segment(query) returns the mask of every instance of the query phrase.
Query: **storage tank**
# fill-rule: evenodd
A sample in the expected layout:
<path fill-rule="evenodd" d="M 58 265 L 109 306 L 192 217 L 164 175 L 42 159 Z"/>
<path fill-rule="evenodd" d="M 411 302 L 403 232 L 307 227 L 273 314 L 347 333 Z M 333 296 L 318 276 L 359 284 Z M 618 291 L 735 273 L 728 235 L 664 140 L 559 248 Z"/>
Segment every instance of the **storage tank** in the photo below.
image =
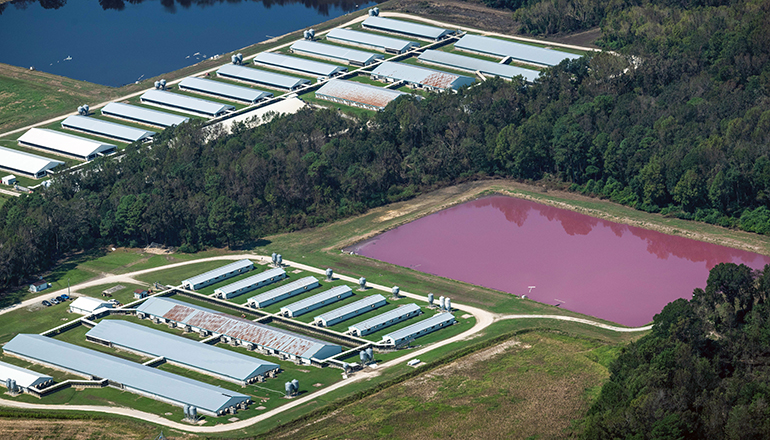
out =
<path fill-rule="evenodd" d="M 366 350 L 368 361 L 372 362 L 374 360 L 373 353 L 373 349 L 372 347 L 368 347 Z"/>
<path fill-rule="evenodd" d="M 285 389 L 286 397 L 289 397 L 293 395 L 293 387 L 292 382 L 286 382 L 285 385 Z"/>
<path fill-rule="evenodd" d="M 332 281 L 333 277 L 333 271 L 331 268 L 327 268 L 326 271 L 327 282 L 328 281 Z"/>
<path fill-rule="evenodd" d="M 363 290 L 365 290 L 366 286 L 366 278 L 362 277 L 359 280 L 360 289 Z"/>
<path fill-rule="evenodd" d="M 434 297 L 433 293 L 429 293 L 427 298 L 428 302 L 428 304 L 432 306 L 433 305 Z"/>
<path fill-rule="evenodd" d="M 448 296 L 445 300 L 445 309 L 447 312 L 451 312 L 452 309 L 451 304 L 451 300 Z"/>
<path fill-rule="evenodd" d="M 293 390 L 293 391 L 295 395 L 299 393 L 299 382 L 297 379 L 293 379 L 291 382 Z"/>
<path fill-rule="evenodd" d="M 400 291 L 400 288 L 398 286 L 394 286 L 391 291 L 393 296 L 398 296 Z"/>
<path fill-rule="evenodd" d="M 444 296 L 440 296 L 439 301 L 439 309 L 443 311 L 445 307 L 445 300 Z"/>

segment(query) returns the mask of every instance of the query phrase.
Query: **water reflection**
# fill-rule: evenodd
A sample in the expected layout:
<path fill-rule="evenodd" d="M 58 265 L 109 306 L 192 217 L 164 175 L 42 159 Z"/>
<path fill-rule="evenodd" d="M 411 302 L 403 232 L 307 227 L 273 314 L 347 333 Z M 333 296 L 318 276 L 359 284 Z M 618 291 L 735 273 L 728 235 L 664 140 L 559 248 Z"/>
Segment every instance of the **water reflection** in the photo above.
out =
<path fill-rule="evenodd" d="M 746 262 L 754 260 L 757 254 L 740 250 L 699 241 L 679 236 L 673 236 L 654 231 L 607 221 L 571 211 L 523 200 L 504 197 L 488 197 L 470 203 L 469 205 L 478 208 L 493 207 L 502 213 L 508 221 L 522 228 L 530 215 L 532 211 L 551 222 L 555 221 L 559 223 L 565 233 L 571 236 L 587 236 L 597 227 L 609 229 L 619 238 L 623 237 L 624 233 L 628 232 L 647 243 L 647 252 L 663 260 L 673 257 L 681 258 L 698 263 L 705 262 L 709 269 L 721 262 L 739 261 Z"/>
<path fill-rule="evenodd" d="M 759 269 L 770 262 L 770 257 L 594 218 L 575 212 L 504 196 L 492 196 L 456 206 L 399 227 L 347 249 L 368 257 L 506 292 L 529 295 L 535 300 L 632 326 L 645 325 L 669 302 L 679 298 L 690 298 L 694 288 L 705 287 L 708 271 L 718 263 L 731 262 Z M 527 286 L 537 286 L 531 293 Z"/>
<path fill-rule="evenodd" d="M 349 12 L 358 9 L 358 0 L 158 0 L 166 13 L 175 13 L 178 6 L 187 9 L 193 6 L 206 7 L 224 3 L 239 3 L 243 1 L 260 2 L 267 8 L 275 5 L 280 6 L 295 4 L 301 4 L 309 8 L 315 9 L 324 16 L 328 16 L 331 7 L 339 8 L 345 12 Z M 58 9 L 63 7 L 67 4 L 67 0 L 13 0 L 15 1 L 0 4 L 0 16 L 10 4 L 19 9 L 24 9 L 31 4 L 38 3 L 43 9 Z M 123 11 L 127 4 L 138 4 L 148 1 L 156 0 L 98 0 L 99 5 L 105 10 Z"/>

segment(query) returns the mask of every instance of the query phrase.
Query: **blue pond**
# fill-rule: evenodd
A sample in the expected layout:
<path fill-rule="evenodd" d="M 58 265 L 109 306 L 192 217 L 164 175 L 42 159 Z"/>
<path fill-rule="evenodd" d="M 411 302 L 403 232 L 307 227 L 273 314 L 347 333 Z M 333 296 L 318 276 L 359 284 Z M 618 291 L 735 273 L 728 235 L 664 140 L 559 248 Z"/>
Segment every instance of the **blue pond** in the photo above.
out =
<path fill-rule="evenodd" d="M 70 0 L 17 0 L 0 6 L 0 62 L 27 68 L 33 66 L 38 70 L 111 86 L 120 86 L 194 64 L 206 58 L 234 50 L 319 23 L 375 3 L 352 0 L 287 0 L 281 1 L 197 0 Z"/>

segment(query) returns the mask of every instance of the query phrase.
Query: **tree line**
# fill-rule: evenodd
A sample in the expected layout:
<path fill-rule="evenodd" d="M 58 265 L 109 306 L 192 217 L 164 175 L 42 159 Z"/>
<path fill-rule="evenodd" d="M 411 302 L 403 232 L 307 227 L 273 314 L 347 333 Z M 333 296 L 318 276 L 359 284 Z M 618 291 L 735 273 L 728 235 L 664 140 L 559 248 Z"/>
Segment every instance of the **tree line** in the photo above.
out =
<path fill-rule="evenodd" d="M 603 17 L 603 44 L 618 48 L 615 54 L 603 53 L 547 68 L 534 85 L 492 79 L 454 93 L 433 94 L 420 102 L 403 96 L 372 117 L 354 120 L 330 110 L 306 110 L 251 129 L 241 124 L 230 134 L 208 143 L 200 123 L 188 123 L 160 134 L 150 148 L 130 145 L 121 160 L 99 159 L 76 172 L 57 176 L 51 188 L 7 202 L 0 210 L 0 286 L 9 287 L 45 269 L 70 252 L 108 244 L 141 245 L 154 241 L 192 251 L 208 246 L 230 246 L 255 240 L 266 234 L 314 226 L 463 180 L 493 176 L 545 181 L 645 210 L 762 233 L 770 232 L 770 121 L 769 4 L 749 2 L 689 9 L 663 2 L 646 9 L 631 5 L 609 10 Z"/>
<path fill-rule="evenodd" d="M 593 404 L 585 421 L 583 437 L 587 439 L 765 439 L 770 437 L 770 324 L 768 302 L 770 295 L 770 265 L 757 272 L 744 265 L 725 263 L 711 269 L 706 289 L 696 289 L 691 300 L 680 299 L 669 304 L 655 318 L 652 332 L 626 347 L 610 367 L 610 378 Z"/>

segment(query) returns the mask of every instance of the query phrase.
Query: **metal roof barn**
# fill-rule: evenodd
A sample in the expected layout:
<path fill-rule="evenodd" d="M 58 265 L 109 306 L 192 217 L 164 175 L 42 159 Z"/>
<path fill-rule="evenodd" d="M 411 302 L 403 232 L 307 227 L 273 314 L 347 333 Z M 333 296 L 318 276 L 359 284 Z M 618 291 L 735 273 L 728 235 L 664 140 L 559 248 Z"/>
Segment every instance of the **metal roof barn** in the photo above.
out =
<path fill-rule="evenodd" d="M 581 57 L 580 55 L 554 50 L 488 37 L 467 34 L 455 43 L 455 48 L 472 52 L 487 54 L 503 57 L 510 57 L 516 60 L 546 66 L 553 66 L 559 64 L 562 60 L 567 59 L 573 60 Z"/>
<path fill-rule="evenodd" d="M 332 45 L 306 40 L 301 40 L 294 43 L 291 47 L 292 52 L 306 55 L 359 66 L 366 66 L 379 59 L 384 59 L 383 55 Z"/>
<path fill-rule="evenodd" d="M 354 106 L 367 108 L 373 110 L 383 110 L 390 102 L 403 95 L 408 95 L 407 93 L 352 81 L 338 80 L 334 79 L 329 81 L 316 91 L 316 97 L 326 100 Z"/>
<path fill-rule="evenodd" d="M 351 288 L 347 286 L 337 286 L 333 288 L 280 308 L 280 312 L 286 314 L 290 317 L 296 317 L 309 312 L 349 297 L 354 295 Z"/>
<path fill-rule="evenodd" d="M 312 276 L 308 276 L 268 291 L 248 299 L 247 304 L 256 308 L 263 308 L 280 301 L 284 300 L 315 288 L 319 286 L 318 280 Z"/>
<path fill-rule="evenodd" d="M 364 32 L 335 28 L 325 35 L 328 40 L 346 44 L 360 46 L 374 49 L 385 52 L 399 54 L 420 46 L 418 43 Z"/>
<path fill-rule="evenodd" d="M 36 387 L 37 388 L 47 386 L 53 382 L 53 378 L 49 376 L 4 362 L 0 362 L 0 382 L 4 383 L 9 379 L 15 380 L 18 386 L 22 388 Z"/>
<path fill-rule="evenodd" d="M 253 262 L 247 259 L 243 259 L 233 263 L 228 264 L 182 281 L 182 285 L 188 289 L 195 290 L 217 283 L 249 271 L 254 267 Z"/>
<path fill-rule="evenodd" d="M 8 148 L 0 147 L 0 167 L 13 172 L 17 172 L 35 178 L 45 177 L 51 169 L 64 164 L 63 162 Z"/>
<path fill-rule="evenodd" d="M 286 274 L 284 270 L 280 268 L 276 268 L 268 270 L 247 278 L 230 284 L 217 289 L 214 292 L 218 297 L 228 299 L 232 298 L 251 291 L 273 283 L 286 278 Z"/>
<path fill-rule="evenodd" d="M 269 372 L 278 370 L 280 365 L 260 359 L 160 331 L 138 324 L 121 320 L 104 319 L 86 333 L 86 338 L 107 345 L 115 346 L 134 352 L 154 357 L 164 357 L 167 361 L 233 382 L 243 385 L 254 381 L 260 376 L 264 377 Z"/>
<path fill-rule="evenodd" d="M 53 130 L 37 128 L 32 128 L 18 139 L 18 144 L 52 152 L 81 160 L 89 161 L 97 157 L 114 153 L 118 148 L 114 145 L 105 143 Z"/>
<path fill-rule="evenodd" d="M 323 359 L 342 352 L 342 347 L 324 342 L 317 339 L 251 321 L 168 298 L 152 297 L 137 308 L 137 313 L 145 314 L 163 320 L 190 326 L 191 328 L 204 330 L 265 348 L 279 354 L 283 353 L 292 358 L 299 358 L 309 362 L 311 358 Z"/>
<path fill-rule="evenodd" d="M 4 352 L 38 363 L 84 376 L 106 379 L 113 383 L 118 384 L 118 388 L 178 406 L 193 405 L 202 413 L 213 416 L 221 415 L 229 409 L 250 402 L 250 397 L 235 392 L 136 363 L 103 353 L 35 334 L 19 334 L 3 347 Z"/>
<path fill-rule="evenodd" d="M 475 82 L 474 78 L 454 74 L 412 65 L 386 61 L 372 71 L 373 78 L 377 79 L 382 78 L 391 81 L 404 81 L 418 87 L 424 87 L 429 89 L 446 90 L 450 89 L 455 90 Z"/>
<path fill-rule="evenodd" d="M 70 312 L 85 315 L 89 315 L 101 312 L 113 308 L 113 304 L 109 302 L 86 296 L 80 296 L 71 303 L 68 308 Z"/>
<path fill-rule="evenodd" d="M 226 64 L 217 70 L 217 75 L 222 77 L 246 82 L 274 88 L 293 90 L 305 84 L 310 84 L 309 80 L 247 67 L 230 64 Z"/>
<path fill-rule="evenodd" d="M 436 315 L 383 336 L 382 342 L 389 345 L 398 346 L 424 335 L 451 325 L 456 321 L 451 313 L 445 312 Z"/>
<path fill-rule="evenodd" d="M 263 52 L 258 54 L 253 60 L 257 62 L 271 67 L 288 70 L 301 73 L 306 75 L 321 76 L 333 76 L 347 71 L 347 67 L 342 67 L 329 64 L 281 54 L 269 52 Z"/>
<path fill-rule="evenodd" d="M 467 70 L 474 72 L 478 71 L 484 74 L 499 76 L 508 79 L 521 75 L 526 82 L 532 82 L 539 77 L 539 71 L 489 61 L 436 50 L 427 50 L 417 58 L 419 61 L 429 63 L 460 69 Z"/>
<path fill-rule="evenodd" d="M 140 97 L 141 102 L 170 108 L 182 112 L 211 117 L 216 117 L 221 115 L 228 111 L 236 110 L 234 106 L 182 95 L 172 93 L 167 91 L 153 90 L 149 90 Z"/>
<path fill-rule="evenodd" d="M 250 103 L 255 103 L 261 100 L 272 97 L 272 93 L 261 91 L 246 87 L 229 84 L 223 82 L 193 77 L 189 77 L 182 80 L 179 84 L 180 89 L 207 94 L 229 99 Z"/>
<path fill-rule="evenodd" d="M 386 300 L 381 294 L 376 294 L 364 298 L 360 300 L 323 314 L 319 316 L 314 317 L 314 322 L 324 326 L 329 327 L 346 320 L 388 304 Z"/>
<path fill-rule="evenodd" d="M 410 303 L 396 308 L 361 322 L 349 326 L 349 332 L 354 335 L 363 336 L 370 334 L 421 314 L 422 312 L 420 307 L 414 303 Z"/>
<path fill-rule="evenodd" d="M 454 31 L 433 26 L 426 25 L 376 16 L 369 16 L 362 23 L 363 27 L 381 31 L 398 33 L 413 37 L 423 38 L 436 41 L 447 36 L 454 34 Z"/>
<path fill-rule="evenodd" d="M 111 102 L 101 109 L 101 113 L 106 116 L 114 117 L 165 128 L 183 123 L 189 121 L 188 117 L 181 116 L 149 109 L 137 106 L 121 103 Z"/>
<path fill-rule="evenodd" d="M 133 142 L 142 141 L 150 138 L 156 134 L 156 132 L 144 130 L 95 118 L 77 115 L 71 115 L 61 122 L 62 128 L 80 131 L 95 135 L 126 142 Z"/>

